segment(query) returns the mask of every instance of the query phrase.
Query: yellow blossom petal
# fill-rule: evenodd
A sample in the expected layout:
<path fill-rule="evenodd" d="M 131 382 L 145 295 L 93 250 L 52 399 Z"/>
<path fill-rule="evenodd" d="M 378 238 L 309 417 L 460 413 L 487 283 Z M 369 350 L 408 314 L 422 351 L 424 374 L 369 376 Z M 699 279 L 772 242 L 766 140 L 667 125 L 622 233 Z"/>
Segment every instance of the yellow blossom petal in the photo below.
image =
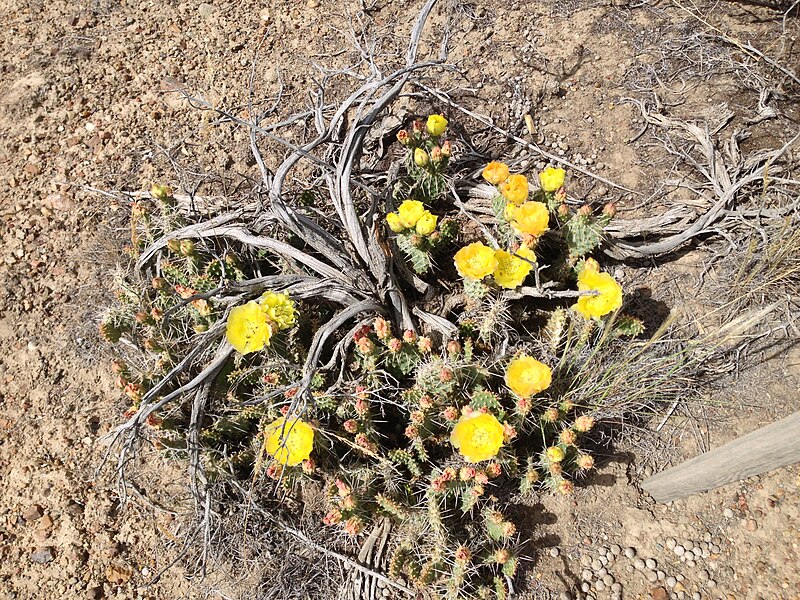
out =
<path fill-rule="evenodd" d="M 453 429 L 450 440 L 453 445 L 467 461 L 474 463 L 494 458 L 503 444 L 504 440 L 504 429 L 502 424 L 492 415 L 488 413 L 475 412 L 468 415 L 462 416 Z"/>
<path fill-rule="evenodd" d="M 393 212 L 386 215 L 386 219 L 387 223 L 392 231 L 396 233 L 403 232 L 406 228 L 401 219 L 399 214 Z"/>
<path fill-rule="evenodd" d="M 544 171 L 539 174 L 539 177 L 542 190 L 546 192 L 554 192 L 561 188 L 564 184 L 565 178 L 565 173 L 564 169 L 560 168 L 547 167 Z"/>
<path fill-rule="evenodd" d="M 398 207 L 398 213 L 400 221 L 407 229 L 415 226 L 417 222 L 425 212 L 426 209 L 421 201 L 413 200 L 406 200 Z"/>
<path fill-rule="evenodd" d="M 433 114 L 428 117 L 427 122 L 427 129 L 429 134 L 434 137 L 438 137 L 443 134 L 448 124 L 448 120 L 441 115 Z"/>
<path fill-rule="evenodd" d="M 290 420 L 280 417 L 267 426 L 264 433 L 265 437 L 265 451 L 283 466 L 295 466 L 308 459 L 313 448 L 314 430 L 309 424 L 297 418 Z"/>
<path fill-rule="evenodd" d="M 509 177 L 509 167 L 504 163 L 496 161 L 492 161 L 486 166 L 482 172 L 483 178 L 488 182 L 494 185 L 498 185 L 504 183 Z"/>
<path fill-rule="evenodd" d="M 272 332 L 267 315 L 257 301 L 250 301 L 245 304 L 231 309 L 226 326 L 226 337 L 230 344 L 242 355 L 261 350 L 269 343 Z"/>
<path fill-rule="evenodd" d="M 578 291 L 595 291 L 596 295 L 581 296 L 573 307 L 586 318 L 599 318 L 620 308 L 622 304 L 622 288 L 610 274 L 597 271 L 592 268 L 584 268 L 578 275 Z"/>
<path fill-rule="evenodd" d="M 497 250 L 494 255 L 497 260 L 497 267 L 494 273 L 495 282 L 500 286 L 509 289 L 513 289 L 520 286 L 531 271 L 532 267 L 531 263 L 524 259 L 502 250 Z M 535 260 L 532 251 L 524 247 L 517 254 L 531 260 Z"/>
<path fill-rule="evenodd" d="M 416 225 L 416 233 L 420 235 L 429 235 L 435 231 L 438 217 L 426 210 L 417 222 Z"/>
<path fill-rule="evenodd" d="M 467 279 L 478 281 L 493 273 L 497 267 L 497 261 L 494 250 L 480 242 L 475 242 L 462 248 L 455 254 L 454 259 L 455 265 L 460 275 Z"/>
<path fill-rule="evenodd" d="M 513 359 L 507 367 L 505 379 L 509 388 L 520 397 L 527 398 L 547 389 L 552 383 L 552 371 L 547 365 L 527 355 L 523 354 Z"/>
<path fill-rule="evenodd" d="M 276 293 L 269 291 L 263 294 L 259 301 L 269 320 L 276 324 L 280 330 L 288 329 L 296 323 L 296 313 L 294 303 L 286 293 Z"/>
<path fill-rule="evenodd" d="M 544 203 L 530 201 L 532 202 L 526 202 L 514 208 L 510 214 L 511 217 L 510 222 L 512 226 L 517 232 L 537 237 L 543 234 L 549 227 L 549 211 Z"/>
<path fill-rule="evenodd" d="M 528 182 L 527 178 L 523 175 L 519 174 L 509 175 L 505 182 L 499 186 L 502 194 L 508 201 L 518 205 L 527 200 L 529 191 Z"/>
<path fill-rule="evenodd" d="M 546 451 L 546 455 L 549 460 L 556 463 L 563 461 L 565 457 L 565 453 L 563 449 L 557 446 L 551 446 Z"/>

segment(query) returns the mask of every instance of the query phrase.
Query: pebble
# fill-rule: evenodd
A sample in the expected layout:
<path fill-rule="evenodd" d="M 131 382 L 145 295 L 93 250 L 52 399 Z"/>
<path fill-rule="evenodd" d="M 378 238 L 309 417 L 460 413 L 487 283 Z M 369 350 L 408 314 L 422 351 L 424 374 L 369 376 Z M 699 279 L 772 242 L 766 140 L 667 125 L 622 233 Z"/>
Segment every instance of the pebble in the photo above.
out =
<path fill-rule="evenodd" d="M 603 582 L 606 586 L 610 587 L 611 586 L 615 583 L 615 580 L 613 576 L 609 574 L 608 574 L 603 577 Z"/>
<path fill-rule="evenodd" d="M 646 575 L 646 578 L 649 582 L 654 583 L 658 580 L 657 574 L 653 571 L 647 571 L 645 575 Z"/>
<path fill-rule="evenodd" d="M 699 547 L 694 547 L 692 550 L 692 555 L 693 553 L 696 558 L 700 558 L 702 555 L 702 549 Z"/>
<path fill-rule="evenodd" d="M 614 582 L 611 586 L 611 590 L 612 592 L 617 594 L 621 593 L 622 589 L 622 585 L 618 582 Z"/>
<path fill-rule="evenodd" d="M 31 521 L 36 520 L 41 518 L 44 514 L 42 507 L 37 504 L 33 504 L 21 515 L 25 521 Z"/>
<path fill-rule="evenodd" d="M 605 568 L 600 568 L 596 573 L 597 577 L 602 578 L 608 575 L 608 570 Z"/>
<path fill-rule="evenodd" d="M 621 547 L 616 544 L 612 544 L 609 550 L 611 554 L 615 556 L 619 555 L 621 551 Z"/>
<path fill-rule="evenodd" d="M 594 559 L 591 565 L 592 569 L 596 571 L 602 568 L 604 566 L 603 565 L 599 559 Z"/>
<path fill-rule="evenodd" d="M 746 524 L 745 523 L 746 527 L 747 530 L 752 532 L 757 530 L 758 528 L 758 524 L 756 520 L 751 518 L 752 519 L 747 519 Z"/>
<path fill-rule="evenodd" d="M 678 556 L 683 556 L 685 552 L 685 550 L 684 546 L 680 545 L 676 545 L 673 549 L 674 553 Z"/>
<path fill-rule="evenodd" d="M 572 596 L 567 592 L 563 592 L 559 594 L 559 600 L 572 600 Z"/>
<path fill-rule="evenodd" d="M 46 564 L 53 561 L 55 557 L 53 549 L 49 547 L 39 549 L 35 550 L 31 555 L 31 561 L 38 564 Z"/>
<path fill-rule="evenodd" d="M 624 552 L 625 556 L 630 559 L 632 559 L 636 556 L 636 552 L 635 548 L 631 547 L 627 547 Z"/>
<path fill-rule="evenodd" d="M 673 538 L 668 538 L 666 541 L 666 547 L 671 550 L 673 550 L 677 544 L 676 540 Z"/>
<path fill-rule="evenodd" d="M 645 568 L 645 562 L 641 559 L 637 558 L 634 562 L 634 566 L 637 570 L 641 570 Z"/>
<path fill-rule="evenodd" d="M 706 582 L 707 587 L 711 588 L 715 588 L 717 584 L 716 580 L 710 579 Z"/>
<path fill-rule="evenodd" d="M 692 600 L 702 600 L 702 597 L 700 593 L 698 592 L 694 592 L 692 595 Z"/>
<path fill-rule="evenodd" d="M 585 593 L 590 591 L 591 587 L 591 585 L 587 582 L 583 582 L 581 585 L 581 590 Z"/>
<path fill-rule="evenodd" d="M 600 592 L 604 591 L 606 587 L 604 582 L 601 580 L 599 580 L 595 582 L 594 587 L 596 591 Z"/>
<path fill-rule="evenodd" d="M 201 3 L 198 8 L 198 12 L 202 18 L 210 18 L 213 16 L 214 12 L 213 6 L 207 3 Z"/>
<path fill-rule="evenodd" d="M 662 581 L 666 578 L 666 574 L 665 572 L 661 570 L 657 570 L 656 572 L 658 580 L 661 581 Z"/>
<path fill-rule="evenodd" d="M 646 565 L 648 569 L 653 570 L 656 568 L 657 564 L 655 560 L 651 558 L 649 558 L 645 561 L 645 565 Z"/>
<path fill-rule="evenodd" d="M 733 518 L 734 514 L 733 510 L 729 508 L 725 508 L 723 512 L 724 517 L 727 518 Z"/>
<path fill-rule="evenodd" d="M 558 548 L 554 547 L 550 549 L 549 554 L 551 557 L 555 558 L 559 556 L 560 552 Z"/>
<path fill-rule="evenodd" d="M 650 593 L 652 600 L 667 600 L 669 597 L 667 590 L 662 587 L 658 587 L 652 589 Z"/>
<path fill-rule="evenodd" d="M 588 555 L 582 555 L 580 559 L 581 566 L 588 567 L 590 566 L 592 561 L 591 557 L 587 554 Z"/>
<path fill-rule="evenodd" d="M 592 581 L 593 577 L 594 577 L 592 571 L 587 569 L 584 569 L 581 574 L 581 578 L 585 581 Z"/>

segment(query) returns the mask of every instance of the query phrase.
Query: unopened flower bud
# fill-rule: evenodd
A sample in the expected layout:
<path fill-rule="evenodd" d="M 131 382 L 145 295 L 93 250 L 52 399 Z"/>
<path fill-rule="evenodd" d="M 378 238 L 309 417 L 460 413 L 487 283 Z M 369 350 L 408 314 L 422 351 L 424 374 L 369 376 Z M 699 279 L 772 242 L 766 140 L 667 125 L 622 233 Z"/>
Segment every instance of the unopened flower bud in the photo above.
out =
<path fill-rule="evenodd" d="M 209 328 L 207 324 L 200 323 L 193 326 L 193 329 L 195 333 L 203 333 L 207 332 Z"/>
<path fill-rule="evenodd" d="M 419 249 L 423 249 L 426 243 L 425 237 L 421 235 L 417 234 L 413 234 L 410 238 L 410 242 L 413 247 Z"/>
<path fill-rule="evenodd" d="M 616 215 L 617 211 L 616 205 L 611 201 L 604 206 L 603 210 L 603 214 L 610 219 Z"/>
<path fill-rule="evenodd" d="M 358 431 L 358 422 L 353 419 L 349 419 L 342 424 L 346 432 L 354 434 Z"/>
<path fill-rule="evenodd" d="M 569 429 L 566 429 L 561 432 L 559 436 L 559 440 L 562 444 L 569 445 L 574 445 L 577 440 L 577 434 L 573 431 Z"/>
<path fill-rule="evenodd" d="M 566 495 L 571 495 L 574 491 L 574 484 L 570 481 L 566 480 L 562 480 L 558 485 L 558 490 L 561 494 Z"/>
<path fill-rule="evenodd" d="M 567 197 L 566 191 L 564 187 L 562 186 L 555 192 L 554 199 L 556 202 L 563 203 L 566 201 Z"/>
<path fill-rule="evenodd" d="M 452 146 L 451 142 L 448 140 L 442 144 L 441 148 L 441 152 L 444 157 L 450 157 L 452 154 Z"/>
<path fill-rule="evenodd" d="M 448 354 L 455 355 L 459 354 L 461 351 L 461 344 L 456 340 L 451 340 L 447 343 L 446 347 Z"/>
<path fill-rule="evenodd" d="M 558 409 L 554 408 L 549 408 L 543 412 L 542 416 L 542 420 L 549 423 L 555 423 L 559 418 L 559 413 Z"/>
<path fill-rule="evenodd" d="M 181 249 L 181 242 L 176 239 L 170 239 L 167 243 L 167 247 L 171 253 L 172 252 L 176 254 L 180 253 Z"/>
<path fill-rule="evenodd" d="M 408 131 L 402 128 L 397 134 L 397 141 L 403 145 L 408 145 L 410 141 L 410 137 Z"/>
<path fill-rule="evenodd" d="M 196 249 L 193 240 L 185 239 L 180 241 L 180 253 L 185 256 L 190 256 L 194 254 Z"/>
<path fill-rule="evenodd" d="M 440 146 L 434 146 L 431 150 L 430 155 L 430 159 L 437 165 L 442 159 L 442 152 Z"/>
<path fill-rule="evenodd" d="M 415 120 L 412 124 L 412 130 L 414 134 L 419 135 L 423 133 L 426 129 L 425 124 L 422 120 Z"/>
<path fill-rule="evenodd" d="M 135 313 L 134 317 L 137 322 L 137 323 L 144 324 L 148 323 L 150 320 L 150 315 L 147 313 L 143 311 L 139 311 Z"/>
<path fill-rule="evenodd" d="M 425 419 L 424 413 L 420 410 L 415 410 L 410 413 L 410 418 L 411 422 L 418 425 L 423 423 Z"/>
<path fill-rule="evenodd" d="M 424 167 L 428 164 L 429 160 L 429 156 L 427 152 L 421 148 L 416 148 L 414 151 L 414 163 L 419 167 Z"/>
<path fill-rule="evenodd" d="M 452 369 L 445 367 L 440 370 L 439 377 L 440 381 L 444 382 L 448 382 L 453 380 L 454 376 Z"/>
<path fill-rule="evenodd" d="M 425 394 L 426 395 L 421 396 L 419 400 L 419 404 L 421 408 L 426 410 L 432 407 L 434 403 L 432 399 L 429 395 Z"/>
<path fill-rule="evenodd" d="M 305 474 L 309 474 L 309 475 L 313 473 L 315 469 L 315 463 L 312 458 L 308 458 L 303 461 L 301 466 L 302 470 Z"/>
<path fill-rule="evenodd" d="M 576 462 L 578 466 L 582 470 L 589 470 L 593 468 L 595 463 L 594 459 L 591 455 L 587 454 L 581 454 L 577 456 Z"/>
<path fill-rule="evenodd" d="M 432 348 L 432 339 L 426 336 L 423 336 L 418 339 L 417 343 L 417 347 L 420 352 L 425 353 L 431 352 Z"/>
<path fill-rule="evenodd" d="M 464 564 L 470 561 L 472 556 L 471 552 L 468 548 L 464 546 L 460 546 L 455 553 L 455 560 L 459 563 Z"/>
<path fill-rule="evenodd" d="M 411 439 L 416 439 L 419 435 L 419 431 L 417 426 L 412 424 L 406 427 L 405 432 L 405 436 Z"/>
<path fill-rule="evenodd" d="M 581 206 L 579 210 L 578 209 L 578 214 L 580 217 L 587 218 L 591 216 L 592 214 L 592 209 L 590 205 L 586 204 L 582 206 Z"/>
<path fill-rule="evenodd" d="M 172 188 L 166 185 L 153 184 L 150 190 L 151 196 L 156 199 L 163 201 L 169 199 L 172 195 L 173 192 Z"/>
<path fill-rule="evenodd" d="M 397 338 L 393 338 L 388 341 L 387 347 L 388 346 L 390 352 L 395 353 L 399 352 L 402 348 L 402 341 Z"/>
<path fill-rule="evenodd" d="M 161 291 L 169 289 L 169 284 L 165 278 L 161 277 L 154 277 L 151 282 L 152 288 Z"/>
<path fill-rule="evenodd" d="M 412 330 L 408 329 L 410 330 L 405 330 L 403 334 L 403 340 L 408 343 L 413 343 L 415 342 L 417 338 L 416 333 Z"/>
<path fill-rule="evenodd" d="M 456 421 L 459 417 L 459 413 L 458 409 L 454 406 L 450 406 L 443 409 L 442 415 L 446 420 L 451 422 Z"/>
<path fill-rule="evenodd" d="M 590 431 L 593 427 L 595 423 L 595 420 L 592 416 L 584 415 L 577 418 L 573 426 L 576 431 L 584 433 Z"/>
<path fill-rule="evenodd" d="M 557 211 L 558 218 L 562 220 L 566 220 L 570 215 L 570 210 L 568 204 L 559 204 Z"/>

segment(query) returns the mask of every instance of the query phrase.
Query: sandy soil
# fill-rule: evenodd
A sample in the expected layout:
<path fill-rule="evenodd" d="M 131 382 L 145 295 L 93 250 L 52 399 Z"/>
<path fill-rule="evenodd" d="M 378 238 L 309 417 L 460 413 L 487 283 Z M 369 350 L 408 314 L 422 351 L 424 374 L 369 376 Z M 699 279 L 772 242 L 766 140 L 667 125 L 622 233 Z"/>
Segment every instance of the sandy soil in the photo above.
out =
<path fill-rule="evenodd" d="M 178 80 L 216 106 L 244 107 L 252 57 L 260 47 L 255 91 L 269 97 L 282 80 L 286 107 L 302 105 L 311 81 L 310 61 L 346 62 L 336 51 L 348 44 L 345 28 L 358 3 L 217 2 L 213 3 L 98 2 L 88 4 L 8 0 L 0 6 L 0 285 L 0 597 L 12 599 L 250 597 L 243 586 L 192 584 L 179 563 L 155 584 L 147 585 L 181 548 L 179 521 L 131 501 L 122 509 L 112 471 L 96 472 L 106 449 L 102 438 L 119 420 L 126 407 L 115 387 L 95 328 L 124 242 L 124 207 L 91 190 L 144 190 L 155 180 L 216 195 L 231 193 L 254 170 L 243 132 L 215 123 L 210 113 L 193 110 L 169 92 Z M 708 394 L 728 409 L 678 417 L 665 443 L 673 451 L 666 456 L 623 454 L 610 456 L 595 478 L 570 501 L 544 496 L 529 535 L 539 542 L 538 562 L 524 583 L 526 597 L 545 598 L 580 589 L 583 571 L 605 569 L 623 587 L 623 598 L 658 597 L 662 586 L 676 597 L 800 599 L 800 482 L 796 466 L 660 507 L 637 490 L 641 475 L 726 441 L 797 409 L 800 355 L 795 353 Z M 704 49 L 695 36 L 708 28 L 671 3 L 612 1 L 455 6 L 450 60 L 461 67 L 474 92 L 466 104 L 522 134 L 525 110 L 536 116 L 536 141 L 556 153 L 648 196 L 669 165 L 648 134 L 630 143 L 642 125 L 634 108 L 620 99 L 656 89 L 677 117 L 696 117 L 718 102 L 729 102 L 739 123 L 756 113 L 758 80 L 732 65 L 729 45 Z M 782 13 L 747 4 L 721 3 L 702 13 L 720 30 L 752 40 L 766 54 L 796 69 L 798 22 L 791 17 L 782 36 Z M 401 43 L 413 15 L 397 3 L 377 3 L 363 20 L 392 48 L 392 35 Z M 792 135 L 799 117 L 796 104 L 777 100 L 783 117 L 752 126 L 754 147 L 779 147 Z M 615 199 L 633 210 L 633 199 L 585 177 L 573 183 L 576 197 Z M 676 301 L 674 271 L 646 269 L 649 283 L 667 301 Z M 637 570 L 634 559 L 604 556 L 614 545 L 635 547 L 639 559 L 654 559 L 657 565 Z M 160 465 L 166 492 L 184 493 L 176 465 Z M 446 19 L 437 13 L 422 51 L 438 47 Z M 680 560 L 672 547 L 693 542 L 701 552 L 694 566 Z M 644 271 L 630 270 L 628 283 L 641 282 Z M 596 598 L 610 597 L 594 583 Z"/>

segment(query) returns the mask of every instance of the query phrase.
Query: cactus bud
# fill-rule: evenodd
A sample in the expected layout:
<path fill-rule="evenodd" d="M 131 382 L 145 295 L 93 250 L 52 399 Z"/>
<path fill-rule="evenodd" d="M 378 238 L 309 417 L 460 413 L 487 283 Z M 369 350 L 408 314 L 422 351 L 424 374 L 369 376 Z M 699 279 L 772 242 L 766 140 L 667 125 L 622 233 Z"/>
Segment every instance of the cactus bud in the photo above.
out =
<path fill-rule="evenodd" d="M 560 204 L 557 210 L 557 214 L 559 219 L 563 221 L 568 219 L 571 213 L 568 204 Z"/>
<path fill-rule="evenodd" d="M 131 211 L 131 217 L 135 219 L 143 217 L 149 214 L 151 208 L 149 202 L 143 202 L 137 201 L 132 204 Z"/>
<path fill-rule="evenodd" d="M 156 352 L 161 350 L 161 346 L 158 341 L 153 338 L 146 338 L 143 344 L 145 349 Z"/>
<path fill-rule="evenodd" d="M 120 329 L 113 324 L 113 323 L 109 321 L 105 321 L 100 323 L 99 328 L 99 332 L 102 337 L 107 341 L 111 343 L 115 343 L 119 341 L 122 333 Z"/>
<path fill-rule="evenodd" d="M 343 423 L 343 426 L 346 431 L 351 434 L 355 434 L 358 430 L 358 422 L 353 419 L 349 419 Z"/>
<path fill-rule="evenodd" d="M 426 129 L 425 125 L 422 120 L 415 120 L 412 124 L 412 130 L 415 135 L 421 135 Z"/>
<path fill-rule="evenodd" d="M 446 347 L 448 354 L 453 355 L 458 355 L 461 351 L 461 344 L 456 340 L 452 340 L 448 342 Z"/>
<path fill-rule="evenodd" d="M 150 315 L 143 311 L 139 311 L 135 313 L 134 317 L 137 323 L 143 324 L 147 324 L 150 320 Z"/>
<path fill-rule="evenodd" d="M 128 369 L 126 363 L 120 359 L 114 359 L 111 363 L 111 369 L 113 373 L 120 374 L 128 373 Z"/>
<path fill-rule="evenodd" d="M 419 167 L 424 167 L 428 164 L 429 160 L 429 156 L 427 152 L 421 148 L 416 148 L 414 151 L 414 163 Z"/>
<path fill-rule="evenodd" d="M 574 402 L 570 399 L 564 399 L 560 405 L 560 410 L 565 413 L 567 413 L 573 409 L 574 407 Z"/>
<path fill-rule="evenodd" d="M 165 278 L 161 277 L 154 277 L 151 282 L 152 288 L 157 290 L 162 291 L 169 289 L 169 284 Z"/>
<path fill-rule="evenodd" d="M 360 417 L 364 417 L 368 413 L 369 409 L 367 402 L 364 399 L 360 398 L 355 401 L 354 406 L 355 411 Z"/>
<path fill-rule="evenodd" d="M 355 509 L 357 505 L 356 499 L 352 494 L 348 494 L 343 497 L 341 501 L 341 507 L 347 511 L 351 511 Z"/>
<path fill-rule="evenodd" d="M 444 419 L 450 422 L 456 421 L 459 417 L 459 413 L 458 409 L 454 406 L 448 406 L 443 410 L 442 415 Z"/>
<path fill-rule="evenodd" d="M 561 494 L 566 495 L 571 495 L 574 491 L 574 485 L 571 481 L 565 480 L 561 480 L 558 485 L 558 490 Z"/>
<path fill-rule="evenodd" d="M 410 417 L 411 422 L 415 424 L 422 424 L 425 419 L 424 411 L 416 410 L 411 412 Z"/>
<path fill-rule="evenodd" d="M 443 367 L 440 371 L 439 378 L 441 382 L 448 382 L 453 380 L 454 374 L 453 370 L 447 367 Z"/>
<path fill-rule="evenodd" d="M 333 509 L 327 513 L 323 519 L 323 524 L 328 526 L 332 526 L 340 523 L 342 519 L 342 515 L 340 510 L 336 509 Z"/>
<path fill-rule="evenodd" d="M 344 497 L 351 493 L 351 488 L 344 481 L 340 479 L 336 479 L 334 483 L 337 489 L 337 491 L 340 497 Z"/>
<path fill-rule="evenodd" d="M 190 256 L 194 255 L 196 250 L 195 245 L 193 241 L 188 239 L 180 240 L 180 253 L 185 256 Z"/>
<path fill-rule="evenodd" d="M 563 472 L 563 468 L 562 464 L 558 462 L 554 462 L 549 466 L 549 470 L 550 474 L 554 477 L 560 477 Z"/>
<path fill-rule="evenodd" d="M 180 253 L 181 249 L 181 242 L 176 239 L 170 239 L 167 243 L 167 247 L 169 251 L 176 254 Z"/>
<path fill-rule="evenodd" d="M 150 312 L 150 316 L 153 321 L 157 322 L 162 320 L 164 314 L 163 310 L 157 307 L 153 307 Z"/>
<path fill-rule="evenodd" d="M 266 473 L 267 477 L 271 479 L 276 480 L 280 478 L 283 472 L 283 466 L 275 462 L 273 462 L 266 468 Z"/>
<path fill-rule="evenodd" d="M 592 416 L 584 415 L 577 418 L 573 426 L 576 431 L 583 433 L 587 432 L 591 430 L 595 424 L 595 420 Z"/>
<path fill-rule="evenodd" d="M 548 460 L 555 463 L 561 462 L 564 458 L 565 454 L 564 450 L 557 446 L 551 446 L 546 451 L 546 455 Z"/>
<path fill-rule="evenodd" d="M 379 317 L 374 320 L 374 329 L 377 336 L 381 339 L 385 339 L 390 337 L 391 333 L 390 324 L 384 319 Z"/>
<path fill-rule="evenodd" d="M 532 402 L 530 398 L 519 398 L 516 403 L 516 412 L 522 415 L 527 415 L 532 409 Z"/>
<path fill-rule="evenodd" d="M 611 201 L 604 206 L 603 210 L 603 214 L 610 220 L 616 215 L 617 211 L 616 205 Z"/>
<path fill-rule="evenodd" d="M 485 468 L 485 472 L 490 479 L 494 479 L 498 477 L 502 474 L 502 470 L 501 465 L 497 462 L 492 462 Z"/>
<path fill-rule="evenodd" d="M 418 350 L 423 353 L 431 352 L 432 348 L 432 341 L 430 337 L 423 336 L 418 339 L 417 344 Z"/>
<path fill-rule="evenodd" d="M 415 233 L 410 236 L 410 242 L 413 247 L 420 250 L 424 249 L 426 245 L 426 241 L 424 236 Z"/>
<path fill-rule="evenodd" d="M 416 333 L 412 330 L 405 330 L 403 334 L 403 340 L 406 342 L 411 344 L 415 342 L 417 338 Z"/>
<path fill-rule="evenodd" d="M 574 445 L 577 440 L 577 435 L 572 429 L 566 429 L 561 432 L 559 436 L 559 440 L 562 444 L 567 445 Z"/>
<path fill-rule="evenodd" d="M 125 394 L 129 397 L 132 402 L 137 403 L 141 401 L 143 394 L 144 390 L 142 385 L 136 383 L 130 382 L 125 386 L 124 390 Z"/>
<path fill-rule="evenodd" d="M 150 190 L 151 196 L 157 200 L 164 201 L 172 197 L 173 191 L 170 186 L 157 184 L 153 184 Z"/>
<path fill-rule="evenodd" d="M 457 471 L 452 467 L 448 467 L 443 470 L 442 477 L 443 481 L 455 481 L 457 477 Z"/>
<path fill-rule="evenodd" d="M 542 417 L 542 421 L 549 423 L 555 423 L 559 418 L 560 414 L 557 408 L 549 408 L 543 412 Z"/>
<path fill-rule="evenodd" d="M 407 438 L 414 439 L 419 437 L 419 431 L 417 426 L 412 424 L 412 425 L 407 426 L 404 433 Z"/>
<path fill-rule="evenodd" d="M 464 546 L 460 546 L 455 553 L 455 559 L 457 563 L 465 564 L 469 562 L 472 556 L 471 552 L 468 548 Z"/>
<path fill-rule="evenodd" d="M 587 454 L 579 454 L 576 459 L 576 463 L 580 470 L 589 470 L 593 468 L 595 463 L 594 459 L 591 455 Z"/>
<path fill-rule="evenodd" d="M 367 337 L 362 337 L 356 342 L 357 349 L 361 354 L 365 355 L 369 355 L 374 352 L 375 346 L 371 339 Z"/>
<path fill-rule="evenodd" d="M 562 186 L 556 191 L 554 196 L 554 200 L 559 203 L 563 203 L 566 201 L 567 197 L 566 191 L 564 187 Z"/>
<path fill-rule="evenodd" d="M 344 528 L 344 532 L 353 537 L 357 536 L 362 532 L 364 527 L 364 523 L 362 519 L 357 516 L 353 516 L 348 519 L 345 524 Z"/>
<path fill-rule="evenodd" d="M 475 468 L 470 466 L 464 466 L 459 471 L 459 479 L 462 481 L 469 481 L 475 478 L 477 472 Z"/>
<path fill-rule="evenodd" d="M 581 206 L 578 212 L 579 217 L 581 217 L 585 219 L 589 218 L 592 214 L 592 209 L 590 205 L 586 204 L 582 206 Z"/>
<path fill-rule="evenodd" d="M 489 478 L 485 471 L 477 471 L 474 478 L 477 484 L 482 485 L 488 484 Z"/>
<path fill-rule="evenodd" d="M 393 338 L 388 341 L 387 345 L 390 352 L 395 353 L 399 352 L 402 348 L 402 341 L 397 338 Z"/>
<path fill-rule="evenodd" d="M 429 395 L 425 394 L 425 395 L 421 396 L 419 400 L 419 404 L 421 408 L 427 410 L 433 406 L 433 401 Z"/>
<path fill-rule="evenodd" d="M 452 145 L 449 139 L 442 144 L 441 148 L 441 152 L 444 157 L 450 157 L 452 154 Z"/>
<path fill-rule="evenodd" d="M 434 146 L 431 150 L 430 155 L 430 159 L 436 164 L 440 163 L 442 159 L 442 149 L 438 146 Z"/>
<path fill-rule="evenodd" d="M 504 548 L 502 548 L 497 550 L 494 554 L 493 558 L 496 563 L 500 564 L 504 564 L 509 561 L 512 556 L 509 550 Z"/>
<path fill-rule="evenodd" d="M 397 141 L 403 145 L 408 145 L 410 141 L 410 137 L 408 131 L 402 128 L 397 134 Z"/>
<path fill-rule="evenodd" d="M 198 334 L 207 332 L 209 328 L 207 324 L 201 323 L 200 323 L 193 326 L 193 331 Z"/>

